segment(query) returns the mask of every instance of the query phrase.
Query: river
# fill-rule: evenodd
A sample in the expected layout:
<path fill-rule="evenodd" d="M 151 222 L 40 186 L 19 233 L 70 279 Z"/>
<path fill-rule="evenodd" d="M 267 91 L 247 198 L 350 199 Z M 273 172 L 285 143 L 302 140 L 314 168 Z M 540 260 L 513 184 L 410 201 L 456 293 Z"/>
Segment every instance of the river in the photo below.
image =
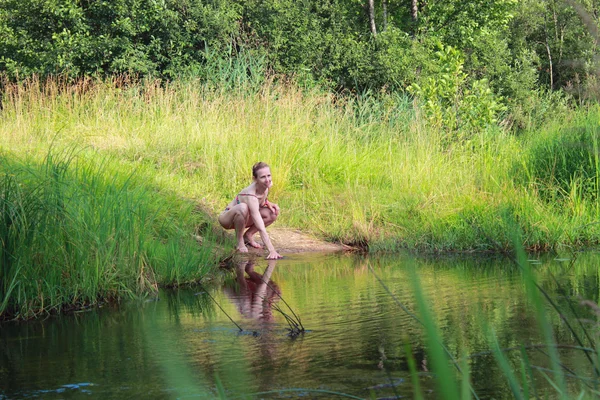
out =
<path fill-rule="evenodd" d="M 494 332 L 509 361 L 520 365 L 520 345 L 526 345 L 529 363 L 533 366 L 532 385 L 539 393 L 555 393 L 541 373 L 551 366 L 545 349 L 534 346 L 544 343 L 519 267 L 508 258 L 484 256 L 415 257 L 410 255 L 366 256 L 347 254 L 303 254 L 272 262 L 260 259 L 240 263 L 222 271 L 222 276 L 209 284 L 172 290 L 161 290 L 159 296 L 33 322 L 6 323 L 0 327 L 0 399 L 27 398 L 61 399 L 66 398 L 213 398 L 219 395 L 229 398 L 414 398 L 416 379 L 425 398 L 439 398 L 414 291 L 418 281 L 448 352 L 457 360 L 465 355 L 475 393 L 481 398 L 511 398 L 510 388 L 489 347 L 489 332 Z M 588 251 L 577 256 L 530 256 L 529 263 L 540 285 L 564 312 L 579 336 L 584 337 L 583 328 L 597 336 L 597 320 L 589 307 L 579 304 L 583 299 L 598 303 L 600 254 Z M 582 351 L 568 347 L 577 344 L 575 336 L 550 306 L 547 315 L 554 331 L 562 363 L 583 378 L 591 376 L 592 368 Z M 577 393 L 582 382 L 568 377 L 569 388 Z M 415 371 L 411 374 L 408 360 L 414 360 Z M 577 315 L 567 309 L 570 301 Z"/>

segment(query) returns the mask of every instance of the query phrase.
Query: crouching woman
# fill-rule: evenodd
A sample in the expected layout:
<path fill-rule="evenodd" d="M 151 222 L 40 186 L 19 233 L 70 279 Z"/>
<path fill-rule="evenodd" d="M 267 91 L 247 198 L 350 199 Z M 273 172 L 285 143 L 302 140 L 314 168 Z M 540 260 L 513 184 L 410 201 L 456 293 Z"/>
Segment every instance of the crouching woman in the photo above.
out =
<path fill-rule="evenodd" d="M 272 180 L 270 168 L 266 163 L 258 162 L 252 167 L 253 180 L 251 184 L 240 191 L 219 216 L 218 221 L 224 229 L 234 229 L 237 241 L 236 250 L 243 254 L 248 252 L 247 245 L 256 248 L 263 247 L 252 238 L 256 233 L 260 233 L 261 238 L 269 253 L 266 259 L 277 259 L 282 258 L 274 248 L 265 227 L 272 224 L 278 217 L 280 210 L 278 205 L 268 201 L 268 194 L 272 184 Z"/>

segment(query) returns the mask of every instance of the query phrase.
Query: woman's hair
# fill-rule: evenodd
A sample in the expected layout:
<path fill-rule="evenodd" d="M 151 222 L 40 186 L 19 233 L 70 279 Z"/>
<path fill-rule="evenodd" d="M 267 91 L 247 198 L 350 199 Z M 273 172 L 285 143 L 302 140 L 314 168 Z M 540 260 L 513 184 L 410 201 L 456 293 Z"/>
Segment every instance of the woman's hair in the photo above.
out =
<path fill-rule="evenodd" d="M 263 162 L 258 162 L 252 166 L 252 173 L 254 178 L 257 178 L 257 174 L 259 170 L 264 168 L 269 167 L 269 165 Z"/>

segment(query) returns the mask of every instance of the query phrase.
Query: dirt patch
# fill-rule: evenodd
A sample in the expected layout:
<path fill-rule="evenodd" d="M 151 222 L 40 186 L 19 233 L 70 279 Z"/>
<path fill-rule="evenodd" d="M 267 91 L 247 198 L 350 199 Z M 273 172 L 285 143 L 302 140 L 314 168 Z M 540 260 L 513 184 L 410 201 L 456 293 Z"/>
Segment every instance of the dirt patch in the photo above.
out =
<path fill-rule="evenodd" d="M 285 228 L 270 228 L 268 231 L 270 239 L 278 253 L 283 255 L 288 254 L 315 252 L 340 252 L 354 249 L 350 247 L 342 244 L 333 243 L 324 241 L 309 234 L 295 229 Z M 267 255 L 266 249 L 256 249 L 248 246 L 249 254 L 260 255 Z M 259 234 L 256 234 L 254 239 L 259 243 L 264 246 Z M 234 240 L 232 235 L 230 240 Z"/>
<path fill-rule="evenodd" d="M 351 249 L 348 246 L 324 241 L 301 231 L 287 228 L 274 228 L 269 230 L 269 236 L 276 250 L 280 253 L 293 253 L 316 252 L 337 252 Z M 255 236 L 259 239 L 259 234 Z"/>
<path fill-rule="evenodd" d="M 276 250 L 282 255 L 290 254 L 313 253 L 330 253 L 350 251 L 355 251 L 358 249 L 341 243 L 334 243 L 325 241 L 309 233 L 301 231 L 297 229 L 280 227 L 269 227 L 268 232 L 269 236 Z M 219 239 L 218 242 L 229 242 L 232 246 L 236 243 L 233 230 L 223 230 L 215 219 L 213 227 L 215 227 L 214 232 Z M 248 246 L 249 255 L 256 256 L 267 256 L 267 249 L 256 249 Z M 225 256 L 225 260 L 243 254 L 235 252 Z M 253 239 L 265 247 L 258 233 L 254 237 Z M 228 251 L 218 245 L 220 254 L 228 254 Z M 198 235 L 193 235 L 198 242 L 202 244 L 204 239 Z M 200 208 L 198 209 L 210 215 L 207 210 Z"/>

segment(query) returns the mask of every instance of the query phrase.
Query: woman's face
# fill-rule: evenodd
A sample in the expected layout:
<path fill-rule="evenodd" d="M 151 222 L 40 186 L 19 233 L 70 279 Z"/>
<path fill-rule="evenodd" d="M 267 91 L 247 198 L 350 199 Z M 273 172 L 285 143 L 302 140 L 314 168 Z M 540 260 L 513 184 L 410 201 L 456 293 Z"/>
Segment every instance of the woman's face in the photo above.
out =
<path fill-rule="evenodd" d="M 255 181 L 259 184 L 269 189 L 272 185 L 272 179 L 270 169 L 269 167 L 264 167 L 266 168 L 259 169 L 256 174 Z"/>

